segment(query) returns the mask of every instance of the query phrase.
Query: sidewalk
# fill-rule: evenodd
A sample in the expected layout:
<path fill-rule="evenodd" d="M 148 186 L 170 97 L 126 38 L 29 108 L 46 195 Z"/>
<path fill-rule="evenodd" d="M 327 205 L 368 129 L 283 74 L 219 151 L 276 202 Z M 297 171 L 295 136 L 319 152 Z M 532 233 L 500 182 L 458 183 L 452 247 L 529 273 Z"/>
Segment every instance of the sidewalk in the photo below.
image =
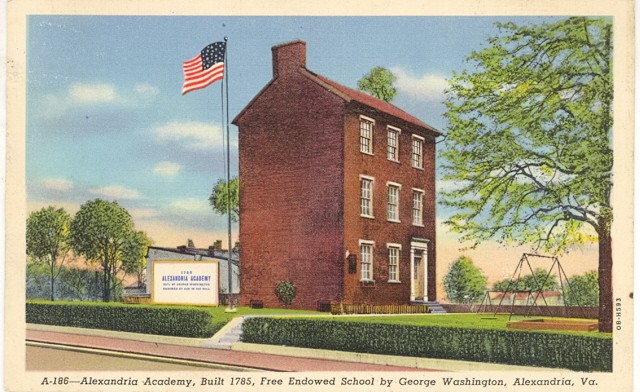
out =
<path fill-rule="evenodd" d="M 125 355 L 129 354 L 158 356 L 170 360 L 188 360 L 230 366 L 246 367 L 259 370 L 294 372 L 307 371 L 472 371 L 503 371 L 507 370 L 522 371 L 562 371 L 558 369 L 540 368 L 474 362 L 368 354 L 243 343 L 230 343 L 226 349 L 216 348 L 220 338 L 220 333 L 210 339 L 199 339 L 130 333 L 124 332 L 31 324 L 27 324 L 26 341 L 117 351 Z"/>

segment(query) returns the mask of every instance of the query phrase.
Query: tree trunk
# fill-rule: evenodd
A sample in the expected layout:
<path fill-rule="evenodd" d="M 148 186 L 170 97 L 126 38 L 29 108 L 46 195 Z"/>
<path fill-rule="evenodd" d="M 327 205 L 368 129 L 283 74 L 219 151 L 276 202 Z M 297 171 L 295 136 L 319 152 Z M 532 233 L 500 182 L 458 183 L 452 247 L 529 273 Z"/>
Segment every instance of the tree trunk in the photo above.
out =
<path fill-rule="evenodd" d="M 54 301 L 54 265 L 52 261 L 50 272 L 51 288 L 51 301 Z"/>
<path fill-rule="evenodd" d="M 612 332 L 613 317 L 612 272 L 612 241 L 610 232 L 604 226 L 599 235 L 599 265 L 598 269 L 599 277 L 599 332 Z"/>
<path fill-rule="evenodd" d="M 103 302 L 109 302 L 110 300 L 111 293 L 110 292 L 110 283 L 109 279 L 110 275 L 109 273 L 109 269 L 105 267 L 104 269 L 103 267 L 103 275 L 104 273 L 103 280 Z"/>

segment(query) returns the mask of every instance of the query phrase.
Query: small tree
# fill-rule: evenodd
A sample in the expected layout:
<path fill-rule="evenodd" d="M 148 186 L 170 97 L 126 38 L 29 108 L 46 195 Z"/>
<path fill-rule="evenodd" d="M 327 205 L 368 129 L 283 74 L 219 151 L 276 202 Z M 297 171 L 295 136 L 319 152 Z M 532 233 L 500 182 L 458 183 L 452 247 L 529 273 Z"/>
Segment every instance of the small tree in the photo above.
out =
<path fill-rule="evenodd" d="M 275 293 L 278 298 L 285 306 L 289 306 L 293 301 L 296 295 L 296 286 L 292 281 L 286 280 L 285 281 L 281 281 L 276 285 L 275 289 Z"/>
<path fill-rule="evenodd" d="M 126 273 L 135 275 L 137 279 L 137 287 L 145 287 L 146 283 L 146 256 L 148 247 L 153 243 L 144 231 L 136 231 L 132 237 L 126 242 L 124 250 L 123 261 L 123 268 Z"/>
<path fill-rule="evenodd" d="M 227 182 L 223 179 L 219 179 L 212 189 L 212 192 L 209 198 L 209 204 L 217 214 L 226 215 L 228 206 L 230 201 L 231 218 L 233 222 L 237 222 L 239 217 L 239 180 L 237 176 L 230 179 L 230 186 L 227 186 Z M 229 188 L 231 193 L 228 195 Z"/>
<path fill-rule="evenodd" d="M 598 278 L 598 272 L 594 270 L 595 271 L 589 271 L 581 275 L 575 275 L 569 278 L 566 293 L 566 304 L 570 306 L 598 306 L 599 293 Z"/>
<path fill-rule="evenodd" d="M 482 270 L 474 265 L 472 260 L 466 256 L 461 256 L 452 263 L 448 272 L 445 276 L 443 281 L 445 291 L 449 300 L 458 303 L 471 303 L 480 301 L 487 288 L 487 278 L 483 275 Z"/>
<path fill-rule="evenodd" d="M 375 97 L 384 101 L 391 102 L 397 93 L 397 91 L 394 85 L 396 78 L 390 71 L 383 67 L 378 66 L 373 68 L 370 72 L 361 78 L 358 82 L 358 89 Z"/>
<path fill-rule="evenodd" d="M 48 267 L 50 281 L 50 300 L 54 301 L 55 281 L 59 274 L 69 250 L 69 234 L 71 218 L 67 212 L 61 208 L 55 208 L 50 206 L 31 213 L 27 219 L 26 226 L 26 250 L 27 254 L 35 263 L 45 265 Z"/>

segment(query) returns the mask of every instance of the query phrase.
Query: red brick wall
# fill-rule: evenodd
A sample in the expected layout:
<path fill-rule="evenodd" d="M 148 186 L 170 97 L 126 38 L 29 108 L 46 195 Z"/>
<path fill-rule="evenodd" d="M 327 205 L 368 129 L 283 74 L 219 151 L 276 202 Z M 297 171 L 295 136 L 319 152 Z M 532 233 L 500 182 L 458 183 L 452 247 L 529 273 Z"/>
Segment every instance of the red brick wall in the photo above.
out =
<path fill-rule="evenodd" d="M 407 303 L 410 298 L 410 262 L 411 238 L 416 237 L 430 240 L 428 247 L 428 295 L 430 300 L 435 300 L 435 145 L 431 136 L 426 133 L 423 129 L 358 105 L 352 104 L 346 116 L 345 135 L 345 248 L 358 256 L 357 270 L 355 274 L 348 273 L 348 266 L 344 266 L 345 282 L 344 302 L 349 303 L 384 304 L 398 304 Z M 359 243 L 360 239 L 375 241 L 373 260 L 375 286 L 360 284 L 360 266 Z M 360 175 L 374 177 L 373 202 L 374 219 L 360 217 Z M 359 139 L 359 115 L 375 119 L 373 156 L 361 153 Z M 400 223 L 387 221 L 387 181 L 401 184 L 399 213 Z M 402 245 L 399 265 L 400 283 L 388 282 L 388 252 L 387 243 L 397 243 Z M 424 211 L 424 228 L 412 225 L 412 188 L 418 188 L 426 191 L 423 199 Z M 424 149 L 424 170 L 415 169 L 410 165 L 412 133 L 425 138 Z M 399 163 L 387 160 L 387 124 L 401 129 L 399 144 Z"/>
<path fill-rule="evenodd" d="M 252 104 L 239 118 L 240 181 L 241 303 L 246 306 L 252 300 L 261 300 L 266 308 L 280 306 L 273 289 L 280 280 L 290 279 L 297 285 L 297 295 L 291 307 L 315 309 L 319 300 L 339 300 L 342 268 L 344 258 L 342 210 L 343 206 L 342 123 L 343 101 L 297 72 L 282 73 Z"/>

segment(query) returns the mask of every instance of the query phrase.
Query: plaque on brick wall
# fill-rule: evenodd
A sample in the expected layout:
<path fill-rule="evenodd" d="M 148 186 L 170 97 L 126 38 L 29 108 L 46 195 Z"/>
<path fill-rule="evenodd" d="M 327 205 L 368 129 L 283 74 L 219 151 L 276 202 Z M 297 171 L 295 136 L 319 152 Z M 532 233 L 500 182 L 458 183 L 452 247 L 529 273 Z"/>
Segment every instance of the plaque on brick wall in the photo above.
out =
<path fill-rule="evenodd" d="M 353 274 L 357 272 L 357 260 L 356 255 L 352 255 L 354 254 L 347 256 L 348 264 L 348 272 L 351 274 Z"/>

